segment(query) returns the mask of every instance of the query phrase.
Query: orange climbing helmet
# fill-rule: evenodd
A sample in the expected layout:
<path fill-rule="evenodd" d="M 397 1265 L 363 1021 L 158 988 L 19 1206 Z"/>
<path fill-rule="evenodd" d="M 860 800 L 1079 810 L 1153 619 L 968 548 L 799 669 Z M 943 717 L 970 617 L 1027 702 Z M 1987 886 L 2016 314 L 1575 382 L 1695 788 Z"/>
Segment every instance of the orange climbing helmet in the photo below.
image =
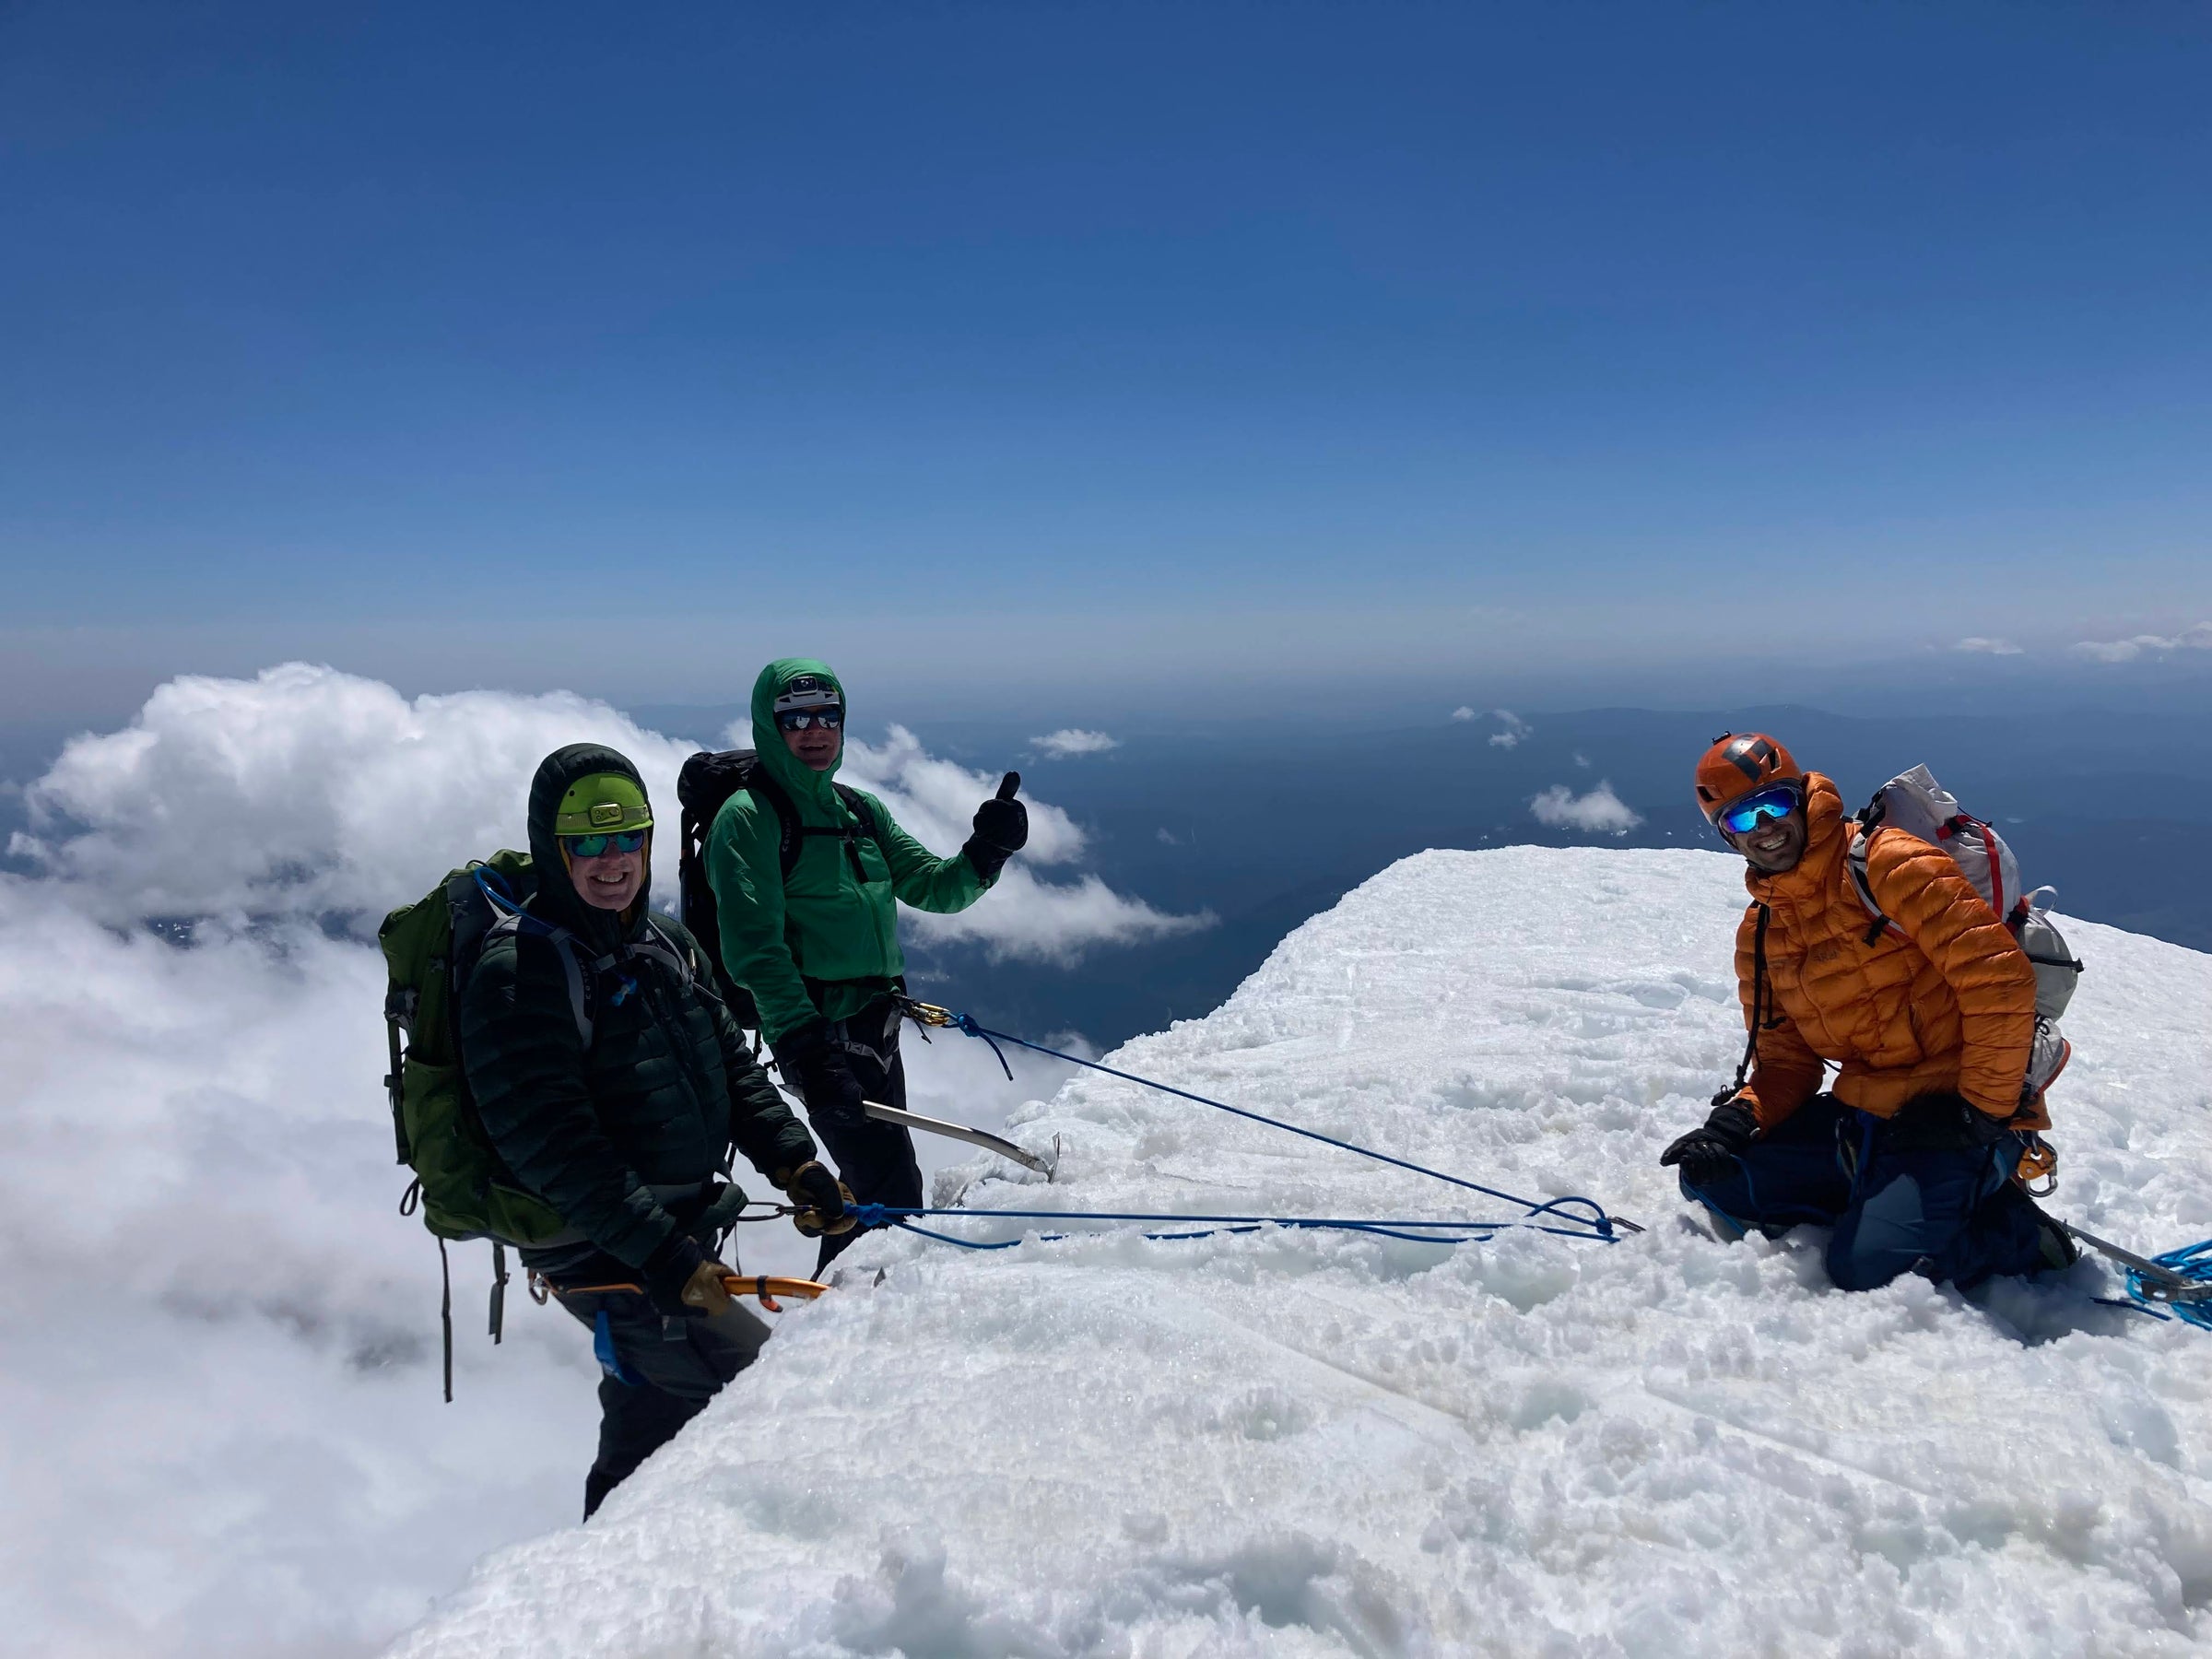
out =
<path fill-rule="evenodd" d="M 1765 734 L 1723 734 L 1702 756 L 1695 771 L 1697 801 L 1709 821 L 1715 821 L 1722 809 L 1743 795 L 1779 784 L 1794 783 L 1802 790 L 1805 774 L 1786 748 Z"/>

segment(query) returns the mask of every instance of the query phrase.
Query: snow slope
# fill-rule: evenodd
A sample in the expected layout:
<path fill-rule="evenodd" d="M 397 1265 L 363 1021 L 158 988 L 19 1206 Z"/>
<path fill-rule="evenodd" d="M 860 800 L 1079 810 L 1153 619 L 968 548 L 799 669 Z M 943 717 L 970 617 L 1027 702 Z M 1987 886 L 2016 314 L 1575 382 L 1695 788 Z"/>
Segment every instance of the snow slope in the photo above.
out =
<path fill-rule="evenodd" d="M 1816 1237 L 1723 1245 L 1691 1219 L 1653 1159 L 1730 1069 L 1741 1036 L 1726 965 L 1741 866 L 1711 853 L 1521 849 L 1430 853 L 1392 867 L 1294 933 L 1222 1010 L 1125 1046 L 1120 1065 L 1526 1193 L 1591 1192 L 1651 1230 L 1617 1247 L 1527 1233 L 1455 1250 L 1312 1232 L 1153 1243 L 1125 1233 L 982 1253 L 885 1234 L 846 1258 L 886 1272 L 787 1318 L 759 1365 L 614 1498 L 595 1523 L 500 1552 L 393 1653 L 413 1659 L 500 1655 L 949 1654 L 2174 1654 L 2201 1652 L 2212 1627 L 2212 1336 L 2090 1302 L 2107 1277 L 2085 1263 L 2065 1288 L 2003 1282 L 1977 1304 L 1916 1279 L 1855 1297 L 1826 1285 Z M 2056 1107 L 2065 1182 L 2055 1207 L 2106 1235 L 2163 1249 L 2212 1233 L 2212 1113 L 2206 1111 L 2212 957 L 2082 923 L 2067 931 L 2091 965 L 2069 1023 L 2079 1053 Z M 1014 1117 L 1028 1143 L 1065 1142 L 1058 1185 L 1013 1185 L 1005 1165 L 968 1164 L 965 1204 L 1422 1217 L 1496 1213 L 1444 1186 L 1091 1074 Z M 975 1236 L 1012 1236 L 1015 1224 L 960 1221 Z"/>

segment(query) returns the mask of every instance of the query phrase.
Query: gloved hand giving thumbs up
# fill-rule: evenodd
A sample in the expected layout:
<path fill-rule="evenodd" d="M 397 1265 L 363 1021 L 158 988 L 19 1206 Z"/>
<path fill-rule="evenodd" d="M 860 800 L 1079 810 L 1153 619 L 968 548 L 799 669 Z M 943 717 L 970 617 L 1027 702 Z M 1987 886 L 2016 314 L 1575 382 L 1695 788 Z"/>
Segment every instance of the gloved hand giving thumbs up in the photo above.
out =
<path fill-rule="evenodd" d="M 973 816 L 973 832 L 962 850 L 986 886 L 994 881 L 1008 857 L 1025 846 L 1029 830 L 1026 806 L 1015 798 L 1020 783 L 1019 772 L 1006 772 L 995 796 L 983 802 Z"/>

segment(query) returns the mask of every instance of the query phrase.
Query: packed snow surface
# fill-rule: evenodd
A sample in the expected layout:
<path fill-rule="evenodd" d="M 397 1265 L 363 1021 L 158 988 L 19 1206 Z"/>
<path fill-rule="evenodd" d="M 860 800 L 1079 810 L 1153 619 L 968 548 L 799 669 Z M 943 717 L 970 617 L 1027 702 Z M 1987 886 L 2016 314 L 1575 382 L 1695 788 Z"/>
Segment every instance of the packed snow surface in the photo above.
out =
<path fill-rule="evenodd" d="M 1514 849 L 1409 858 L 1297 930 L 1220 1011 L 1124 1046 L 1115 1065 L 1526 1194 L 1591 1194 L 1650 1230 L 1616 1245 L 1524 1232 L 1454 1249 L 1308 1231 L 1150 1242 L 1130 1229 L 987 1253 L 885 1233 L 848 1253 L 845 1288 L 785 1317 L 760 1361 L 613 1498 L 594 1523 L 503 1550 L 393 1652 L 404 1657 L 954 1654 L 2187 1655 L 2212 1638 L 2212 1335 L 2094 1302 L 2114 1281 L 2088 1262 L 2059 1284 L 2003 1281 L 1971 1300 L 1916 1278 L 1853 1296 L 1826 1283 L 1818 1233 L 1723 1244 L 1685 1206 L 1654 1159 L 1731 1071 L 1742 1038 L 1729 964 L 1741 865 L 1712 853 Z M 2159 1250 L 2212 1234 L 2212 958 L 2089 924 L 2068 924 L 2089 970 L 2068 1023 L 2077 1057 L 2053 1095 L 2064 1186 L 2053 1207 L 2107 1237 Z M 982 1159 L 937 1178 L 965 1206 L 1428 1218 L 1509 1216 L 1496 1202 L 1091 1073 L 1011 1119 L 1027 1145 L 1065 1148 L 1053 1185 Z M 1021 1233 L 982 1213 L 944 1225 L 979 1240 Z"/>

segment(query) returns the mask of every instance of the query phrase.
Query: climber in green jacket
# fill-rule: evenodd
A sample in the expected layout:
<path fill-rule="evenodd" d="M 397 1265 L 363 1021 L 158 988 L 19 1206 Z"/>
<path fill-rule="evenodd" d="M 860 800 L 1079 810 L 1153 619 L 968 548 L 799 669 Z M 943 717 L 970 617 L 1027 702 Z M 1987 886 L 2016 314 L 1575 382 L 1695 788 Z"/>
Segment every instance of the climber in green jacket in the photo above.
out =
<path fill-rule="evenodd" d="M 793 658 L 770 663 L 755 682 L 750 707 L 761 782 L 734 793 L 716 813 L 705 841 L 704 865 L 718 912 L 724 969 L 759 1006 L 760 1030 L 856 1202 L 918 1207 L 924 1190 L 911 1139 L 905 1129 L 866 1117 L 864 1100 L 903 1108 L 906 1089 L 898 1044 L 905 965 L 897 933 L 896 900 L 935 912 L 956 912 L 976 902 L 1027 840 L 1027 810 L 1018 800 L 995 798 L 982 803 L 961 852 L 939 858 L 900 828 L 876 796 L 833 783 L 841 758 L 846 703 L 842 682 L 820 661 Z M 783 818 L 760 793 L 781 790 L 799 832 L 795 861 L 783 875 Z M 855 1234 L 825 1235 L 817 1275 Z"/>

